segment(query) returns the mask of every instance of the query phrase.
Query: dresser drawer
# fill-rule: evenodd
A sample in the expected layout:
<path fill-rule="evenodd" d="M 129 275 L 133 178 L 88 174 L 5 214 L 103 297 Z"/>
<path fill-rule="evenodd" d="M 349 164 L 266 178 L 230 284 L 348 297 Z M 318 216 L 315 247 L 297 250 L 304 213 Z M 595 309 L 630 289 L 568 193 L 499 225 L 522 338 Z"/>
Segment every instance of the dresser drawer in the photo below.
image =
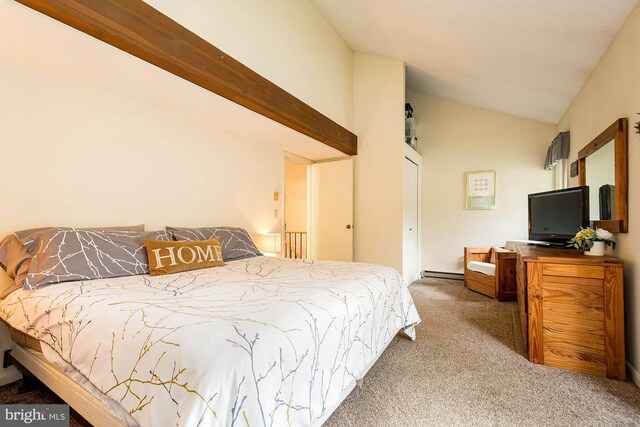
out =
<path fill-rule="evenodd" d="M 565 264 L 543 263 L 543 275 L 553 276 L 574 277 L 578 277 L 600 279 L 604 279 L 604 267 L 595 265 Z"/>

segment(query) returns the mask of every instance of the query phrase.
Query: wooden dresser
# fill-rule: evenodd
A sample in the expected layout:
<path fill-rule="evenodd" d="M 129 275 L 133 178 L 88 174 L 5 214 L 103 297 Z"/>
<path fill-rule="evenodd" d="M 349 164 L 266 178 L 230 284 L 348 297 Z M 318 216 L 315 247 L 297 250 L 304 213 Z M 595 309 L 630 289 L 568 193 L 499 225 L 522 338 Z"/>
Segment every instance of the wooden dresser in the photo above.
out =
<path fill-rule="evenodd" d="M 518 301 L 523 337 L 527 347 L 529 360 L 532 362 L 623 381 L 626 373 L 625 360 L 623 284 L 623 263 L 614 257 L 592 257 L 575 250 L 546 248 L 533 246 L 518 246 L 517 285 Z"/>

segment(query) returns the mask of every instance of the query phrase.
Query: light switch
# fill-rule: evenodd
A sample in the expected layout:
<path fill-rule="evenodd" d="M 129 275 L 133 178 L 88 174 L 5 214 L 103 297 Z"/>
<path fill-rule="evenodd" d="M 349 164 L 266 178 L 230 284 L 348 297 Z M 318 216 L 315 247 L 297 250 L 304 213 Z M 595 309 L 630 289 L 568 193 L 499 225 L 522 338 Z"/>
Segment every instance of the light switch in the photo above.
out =
<path fill-rule="evenodd" d="M 274 192 L 273 195 L 273 199 L 274 201 L 278 201 L 279 199 L 279 192 Z"/>

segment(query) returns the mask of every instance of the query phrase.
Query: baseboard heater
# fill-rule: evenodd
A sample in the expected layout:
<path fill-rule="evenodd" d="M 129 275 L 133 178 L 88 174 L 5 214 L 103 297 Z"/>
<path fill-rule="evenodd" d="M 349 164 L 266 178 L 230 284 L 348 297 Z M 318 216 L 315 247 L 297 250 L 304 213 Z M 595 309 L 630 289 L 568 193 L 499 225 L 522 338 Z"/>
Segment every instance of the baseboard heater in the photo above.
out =
<path fill-rule="evenodd" d="M 464 280 L 464 274 L 456 273 L 443 272 L 433 271 L 424 270 L 422 273 L 422 277 L 425 278 L 436 278 L 445 279 L 460 280 Z"/>

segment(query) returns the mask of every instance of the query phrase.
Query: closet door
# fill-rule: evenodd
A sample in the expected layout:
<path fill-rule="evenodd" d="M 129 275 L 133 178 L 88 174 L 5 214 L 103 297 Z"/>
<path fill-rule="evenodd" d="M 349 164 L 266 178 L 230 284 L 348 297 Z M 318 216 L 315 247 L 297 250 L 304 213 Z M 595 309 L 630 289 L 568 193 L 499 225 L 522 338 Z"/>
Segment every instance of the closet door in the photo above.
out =
<path fill-rule="evenodd" d="M 403 226 L 403 275 L 405 282 L 410 283 L 420 278 L 419 263 L 419 237 L 418 222 L 419 208 L 418 165 L 409 159 L 405 157 L 404 172 L 404 181 Z"/>

